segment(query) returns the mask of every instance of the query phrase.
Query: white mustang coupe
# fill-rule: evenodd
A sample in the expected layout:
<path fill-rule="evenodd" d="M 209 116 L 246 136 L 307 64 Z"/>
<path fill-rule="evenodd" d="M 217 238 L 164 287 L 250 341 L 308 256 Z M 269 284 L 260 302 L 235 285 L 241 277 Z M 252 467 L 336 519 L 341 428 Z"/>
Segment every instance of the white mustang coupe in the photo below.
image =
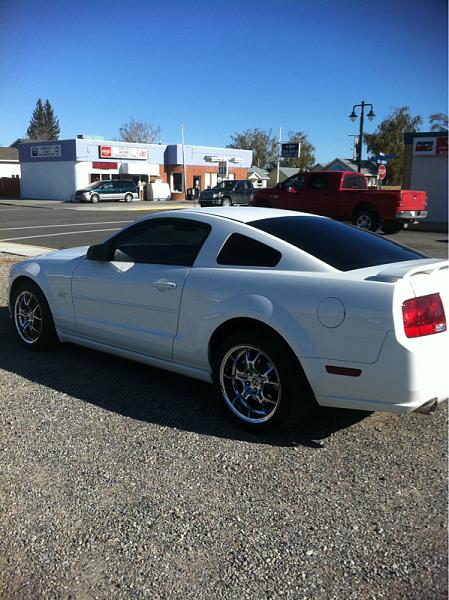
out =
<path fill-rule="evenodd" d="M 156 214 L 134 223 L 102 244 L 49 253 L 14 265 L 10 274 L 9 301 L 14 328 L 21 342 L 30 349 L 44 349 L 55 341 L 71 342 L 214 383 L 229 412 L 241 423 L 257 430 L 289 425 L 306 416 L 316 405 L 389 412 L 429 412 L 447 396 L 448 338 L 446 315 L 448 308 L 448 262 L 430 258 L 376 235 L 326 218 L 283 210 L 238 207 L 179 210 Z"/>

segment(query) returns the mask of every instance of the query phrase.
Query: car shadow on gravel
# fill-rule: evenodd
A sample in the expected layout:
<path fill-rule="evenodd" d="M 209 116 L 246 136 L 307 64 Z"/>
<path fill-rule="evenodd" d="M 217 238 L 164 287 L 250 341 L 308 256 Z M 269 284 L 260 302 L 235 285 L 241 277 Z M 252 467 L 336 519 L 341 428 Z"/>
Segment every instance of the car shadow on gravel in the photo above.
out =
<path fill-rule="evenodd" d="M 137 420 L 177 429 L 253 443 L 281 446 L 304 446 L 312 448 L 322 448 L 329 436 L 342 429 L 348 428 L 366 418 L 371 413 L 338 409 L 319 408 L 315 416 L 294 430 L 277 434 L 253 434 L 240 428 L 229 418 L 221 404 L 215 398 L 212 386 L 202 382 L 103 353 L 70 344 L 62 344 L 47 352 L 33 352 L 23 348 L 15 337 L 7 308 L 0 306 L 0 369 L 20 376 L 31 382 L 109 411 Z"/>

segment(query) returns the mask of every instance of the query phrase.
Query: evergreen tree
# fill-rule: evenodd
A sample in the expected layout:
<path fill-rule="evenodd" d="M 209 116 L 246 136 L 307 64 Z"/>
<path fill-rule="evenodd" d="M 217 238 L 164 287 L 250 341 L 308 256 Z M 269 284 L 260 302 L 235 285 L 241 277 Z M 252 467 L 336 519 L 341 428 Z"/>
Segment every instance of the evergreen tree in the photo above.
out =
<path fill-rule="evenodd" d="M 47 133 L 47 140 L 55 140 L 59 139 L 60 132 L 59 121 L 56 117 L 54 113 L 53 109 L 48 99 L 47 99 L 44 106 L 45 118 L 45 122 Z"/>
<path fill-rule="evenodd" d="M 60 132 L 59 122 L 55 115 L 52 106 L 47 98 L 44 105 L 39 97 L 26 133 L 27 138 L 34 140 L 58 140 Z"/>

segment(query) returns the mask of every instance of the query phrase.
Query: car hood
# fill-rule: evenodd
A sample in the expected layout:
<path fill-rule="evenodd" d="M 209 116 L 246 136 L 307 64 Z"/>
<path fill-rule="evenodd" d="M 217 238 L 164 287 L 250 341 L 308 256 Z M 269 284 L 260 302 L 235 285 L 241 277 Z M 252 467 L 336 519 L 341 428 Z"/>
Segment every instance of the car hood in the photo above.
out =
<path fill-rule="evenodd" d="M 39 258 L 54 260 L 69 260 L 83 256 L 87 253 L 88 246 L 81 246 L 78 247 L 60 250 L 42 254 Z"/>
<path fill-rule="evenodd" d="M 201 197 L 213 197 L 214 194 L 218 194 L 223 191 L 222 190 L 216 189 L 209 189 L 201 191 Z"/>

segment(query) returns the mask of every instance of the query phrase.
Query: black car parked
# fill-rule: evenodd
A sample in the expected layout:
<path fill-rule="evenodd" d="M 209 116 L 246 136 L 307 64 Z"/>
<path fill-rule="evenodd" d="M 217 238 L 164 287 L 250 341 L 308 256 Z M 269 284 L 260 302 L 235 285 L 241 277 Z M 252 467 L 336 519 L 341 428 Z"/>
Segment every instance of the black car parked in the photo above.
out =
<path fill-rule="evenodd" d="M 201 207 L 214 206 L 219 205 L 223 206 L 242 205 L 247 205 L 252 198 L 254 191 L 252 183 L 248 180 L 229 180 L 225 181 L 222 181 L 213 188 L 204 190 L 200 193 L 199 202 Z"/>

